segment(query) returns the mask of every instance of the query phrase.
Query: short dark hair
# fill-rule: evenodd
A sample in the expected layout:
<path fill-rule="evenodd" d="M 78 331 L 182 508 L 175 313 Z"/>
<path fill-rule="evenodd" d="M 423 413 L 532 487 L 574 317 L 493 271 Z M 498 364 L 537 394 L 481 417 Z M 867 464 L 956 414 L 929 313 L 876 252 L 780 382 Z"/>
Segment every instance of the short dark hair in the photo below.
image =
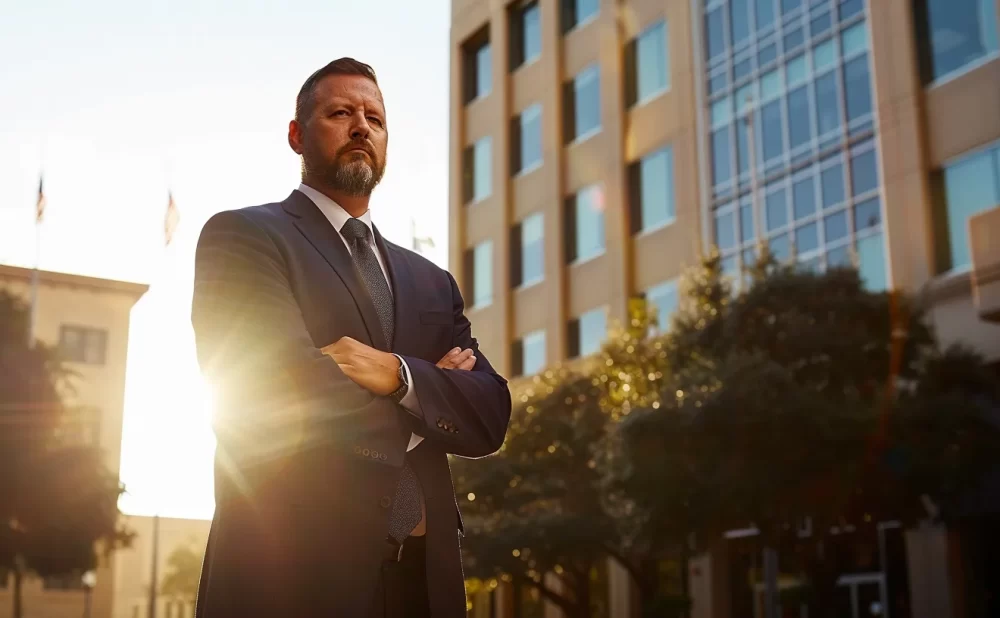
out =
<path fill-rule="evenodd" d="M 378 83 L 374 69 L 369 65 L 349 57 L 342 57 L 331 62 L 316 71 L 306 79 L 299 92 L 296 100 L 295 115 L 295 120 L 301 123 L 306 121 L 311 114 L 315 104 L 315 90 L 320 81 L 329 76 L 338 75 L 357 75 L 370 79 L 377 87 Z"/>

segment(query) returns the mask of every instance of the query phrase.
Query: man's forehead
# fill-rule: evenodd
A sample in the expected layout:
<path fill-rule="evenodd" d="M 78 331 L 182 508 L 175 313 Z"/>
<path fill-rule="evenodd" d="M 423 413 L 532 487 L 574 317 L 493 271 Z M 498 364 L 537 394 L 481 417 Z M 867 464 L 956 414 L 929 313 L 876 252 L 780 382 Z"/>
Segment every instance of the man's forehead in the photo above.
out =
<path fill-rule="evenodd" d="M 381 105 L 383 101 L 380 89 L 373 81 L 365 77 L 357 75 L 331 75 L 321 80 L 317 87 L 317 93 L 319 100 L 332 99 L 366 100 L 364 101 L 377 100 Z"/>

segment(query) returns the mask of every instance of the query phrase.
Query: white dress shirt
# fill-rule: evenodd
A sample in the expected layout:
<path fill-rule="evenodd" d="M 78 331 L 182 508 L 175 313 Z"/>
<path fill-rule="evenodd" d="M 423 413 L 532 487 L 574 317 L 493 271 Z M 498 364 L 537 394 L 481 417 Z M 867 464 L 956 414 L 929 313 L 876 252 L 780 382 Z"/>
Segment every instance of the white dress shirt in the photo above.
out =
<path fill-rule="evenodd" d="M 350 253 L 351 245 L 343 236 L 341 232 L 344 225 L 352 216 L 337 203 L 324 194 L 304 184 L 300 184 L 298 190 L 311 199 L 333 226 Z M 408 385 L 408 390 L 399 403 L 403 408 L 422 419 L 417 392 L 408 366 L 402 358 L 397 355 L 406 374 Z M 374 241 L 374 232 L 372 231 L 371 214 L 369 209 L 358 219 L 364 223 L 372 233 L 368 236 L 370 245 L 373 251 L 391 294 L 393 293 L 391 280 L 387 272 L 382 255 Z M 410 451 L 422 441 L 423 437 L 412 434 L 406 451 Z"/>

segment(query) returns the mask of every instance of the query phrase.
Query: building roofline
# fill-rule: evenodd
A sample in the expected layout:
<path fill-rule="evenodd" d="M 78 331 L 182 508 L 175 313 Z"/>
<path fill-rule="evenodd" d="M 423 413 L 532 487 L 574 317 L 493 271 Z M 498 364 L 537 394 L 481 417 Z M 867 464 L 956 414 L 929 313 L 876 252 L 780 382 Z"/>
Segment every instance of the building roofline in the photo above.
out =
<path fill-rule="evenodd" d="M 41 270 L 39 274 L 39 282 L 52 286 L 82 287 L 104 292 L 116 292 L 134 298 L 136 302 L 144 295 L 149 288 L 149 284 L 144 284 L 108 279 Z M 33 269 L 0 264 L 0 280 L 22 280 L 30 284 L 32 277 Z"/>

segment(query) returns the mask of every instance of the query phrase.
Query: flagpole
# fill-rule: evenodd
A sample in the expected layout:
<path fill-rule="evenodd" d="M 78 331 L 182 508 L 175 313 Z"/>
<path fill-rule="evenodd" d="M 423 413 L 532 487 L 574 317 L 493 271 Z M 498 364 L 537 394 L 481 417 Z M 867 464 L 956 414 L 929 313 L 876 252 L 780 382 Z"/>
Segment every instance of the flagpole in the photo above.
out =
<path fill-rule="evenodd" d="M 40 176 L 38 195 L 36 205 L 35 230 L 35 256 L 31 282 L 31 293 L 29 323 L 27 335 L 29 349 L 34 349 L 35 345 L 35 334 L 37 318 L 38 293 L 40 273 L 41 225 L 43 216 L 44 206 L 43 177 Z"/>
<path fill-rule="evenodd" d="M 153 518 L 151 580 L 149 597 L 147 618 L 156 618 L 157 612 L 157 596 L 158 574 L 159 527 L 160 520 L 158 511 Z"/>

